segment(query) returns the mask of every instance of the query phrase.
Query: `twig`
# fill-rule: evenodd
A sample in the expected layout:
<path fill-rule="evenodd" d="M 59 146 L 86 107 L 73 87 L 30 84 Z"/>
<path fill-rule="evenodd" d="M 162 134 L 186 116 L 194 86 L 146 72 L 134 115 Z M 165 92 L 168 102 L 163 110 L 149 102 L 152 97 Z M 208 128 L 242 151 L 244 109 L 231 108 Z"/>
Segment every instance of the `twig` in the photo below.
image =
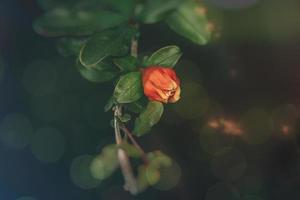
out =
<path fill-rule="evenodd" d="M 118 158 L 122 173 L 124 177 L 125 181 L 124 189 L 127 190 L 133 194 L 137 194 L 138 192 L 138 188 L 136 179 L 133 174 L 133 172 L 128 155 L 127 154 L 122 148 L 118 148 Z M 121 114 L 121 110 L 120 106 L 116 106 L 114 112 L 114 122 L 115 136 L 116 142 L 118 146 L 121 145 L 122 141 L 122 138 L 120 130 L 120 125 L 118 121 L 118 118 Z"/>
<path fill-rule="evenodd" d="M 142 148 L 137 142 L 132 134 L 125 125 L 122 124 L 120 127 L 129 138 L 134 146 L 139 150 L 142 156 L 143 161 L 144 159 L 145 164 L 148 164 L 149 162 L 146 154 Z"/>

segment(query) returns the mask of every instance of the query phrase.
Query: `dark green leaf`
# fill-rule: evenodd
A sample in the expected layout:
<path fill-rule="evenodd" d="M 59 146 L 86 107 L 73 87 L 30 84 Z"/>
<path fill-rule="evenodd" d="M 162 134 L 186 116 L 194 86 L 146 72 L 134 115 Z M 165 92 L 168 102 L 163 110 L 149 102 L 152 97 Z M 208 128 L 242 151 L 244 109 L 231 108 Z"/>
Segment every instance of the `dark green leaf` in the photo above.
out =
<path fill-rule="evenodd" d="M 119 116 L 119 120 L 124 123 L 125 123 L 131 120 L 131 116 L 129 114 L 125 114 L 121 116 Z"/>
<path fill-rule="evenodd" d="M 142 87 L 141 74 L 140 72 L 131 72 L 121 77 L 116 86 L 114 91 L 114 95 L 113 95 L 115 99 L 118 103 L 130 103 L 136 101 L 143 96 L 143 91 Z"/>
<path fill-rule="evenodd" d="M 126 109 L 127 109 L 131 112 L 139 114 L 140 113 L 145 110 L 146 106 L 148 102 L 148 100 L 146 98 L 142 98 L 137 101 L 125 105 Z"/>
<path fill-rule="evenodd" d="M 107 146 L 103 149 L 101 154 L 95 157 L 90 166 L 91 173 L 95 179 L 103 180 L 110 176 L 114 171 L 118 168 L 119 164 L 117 156 L 117 149 L 116 145 L 111 145 Z"/>
<path fill-rule="evenodd" d="M 57 42 L 57 48 L 59 53 L 63 56 L 65 56 L 65 57 L 78 55 L 80 50 L 82 46 L 86 41 L 86 38 L 77 38 L 66 37 L 62 38 L 59 38 Z"/>
<path fill-rule="evenodd" d="M 135 135 L 139 136 L 143 135 L 151 130 L 151 127 L 158 123 L 162 115 L 163 111 L 163 105 L 161 102 L 151 101 L 150 101 L 147 106 L 146 108 L 135 121 L 134 130 L 135 131 L 133 131 Z"/>
<path fill-rule="evenodd" d="M 113 60 L 114 64 L 118 67 L 123 71 L 133 71 L 137 70 L 137 58 L 136 58 L 132 56 L 126 56 L 128 57 L 118 58 L 117 58 Z"/>
<path fill-rule="evenodd" d="M 131 157 L 136 158 L 140 158 L 142 154 L 142 152 L 137 148 L 133 145 L 126 142 L 124 142 L 120 145 L 120 149 L 121 148 L 126 151 L 127 154 Z"/>
<path fill-rule="evenodd" d="M 130 28 L 126 27 L 119 27 L 121 28 L 109 29 L 104 31 L 96 34 L 84 45 L 80 52 L 79 58 L 81 63 L 85 66 L 88 67 L 95 65 L 101 61 L 108 56 L 120 56 L 124 55 L 128 52 L 129 48 L 129 44 L 133 35 L 135 34 L 135 29 Z"/>
<path fill-rule="evenodd" d="M 167 46 L 165 47 L 160 49 L 151 55 L 149 59 L 148 57 L 148 64 L 151 65 L 155 65 L 169 67 L 174 67 L 182 55 L 182 53 L 179 47 L 175 46 Z"/>
<path fill-rule="evenodd" d="M 181 5 L 178 9 L 169 16 L 166 20 L 171 29 L 172 29 L 180 35 L 188 39 L 197 44 L 202 45 L 207 43 L 210 38 L 211 34 L 210 32 L 207 28 L 208 24 L 208 22 L 205 15 L 200 11 L 199 10 L 201 9 L 199 5 L 195 2 L 191 1 L 187 1 Z"/>
<path fill-rule="evenodd" d="M 112 109 L 112 108 L 115 104 L 115 101 L 113 97 L 111 97 L 107 103 L 104 108 L 104 111 L 107 112 Z"/>
<path fill-rule="evenodd" d="M 53 37 L 69 35 L 75 36 L 79 36 L 90 35 L 96 31 L 100 31 L 105 29 L 114 27 L 128 20 L 127 18 L 115 12 L 96 10 L 98 11 L 76 10 L 71 10 L 63 7 L 59 7 L 52 10 L 40 17 L 35 21 L 33 26 L 35 31 L 40 34 L 46 36 Z"/>
<path fill-rule="evenodd" d="M 103 61 L 92 67 L 84 67 L 78 60 L 77 62 L 77 67 L 82 76 L 86 79 L 92 82 L 103 82 L 108 81 L 114 78 L 118 73 L 113 67 L 112 65 L 107 63 Z"/>
<path fill-rule="evenodd" d="M 103 2 L 108 8 L 112 10 L 117 11 L 129 17 L 133 14 L 136 3 L 137 0 L 104 0 Z"/>
<path fill-rule="evenodd" d="M 164 18 L 168 15 L 180 5 L 183 1 L 184 0 L 147 0 L 145 4 L 138 17 L 143 23 L 149 24 L 158 22 Z"/>

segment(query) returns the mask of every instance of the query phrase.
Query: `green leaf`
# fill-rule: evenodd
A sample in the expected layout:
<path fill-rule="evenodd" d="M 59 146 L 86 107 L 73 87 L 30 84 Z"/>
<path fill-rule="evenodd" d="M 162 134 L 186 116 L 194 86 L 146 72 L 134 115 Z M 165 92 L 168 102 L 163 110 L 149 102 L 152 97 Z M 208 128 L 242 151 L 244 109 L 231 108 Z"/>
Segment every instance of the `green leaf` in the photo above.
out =
<path fill-rule="evenodd" d="M 129 17 L 133 14 L 136 3 L 137 0 L 103 0 L 103 3 L 109 8 L 115 11 L 117 11 Z"/>
<path fill-rule="evenodd" d="M 114 69 L 112 65 L 105 62 L 106 61 L 101 62 L 96 65 L 92 67 L 84 67 L 78 60 L 77 63 L 77 67 L 81 75 L 86 79 L 92 82 L 105 82 L 110 80 L 114 78 L 118 74 L 117 70 Z"/>
<path fill-rule="evenodd" d="M 207 29 L 208 22 L 205 15 L 199 11 L 200 7 L 196 2 L 191 1 L 187 1 L 184 3 L 174 12 L 166 19 L 166 21 L 171 29 L 172 29 L 180 35 L 188 39 L 197 44 L 202 45 L 206 44 L 210 38 L 211 34 Z"/>
<path fill-rule="evenodd" d="M 112 109 L 112 108 L 115 104 L 116 103 L 113 97 L 111 97 L 108 101 L 104 108 L 104 111 L 107 112 Z"/>
<path fill-rule="evenodd" d="M 141 74 L 140 72 L 131 72 L 127 74 L 122 76 L 121 77 L 116 86 L 114 92 L 113 96 L 118 103 L 130 103 L 136 101 L 143 96 L 143 91 L 142 87 Z"/>
<path fill-rule="evenodd" d="M 160 49 L 151 55 L 147 62 L 150 65 L 155 65 L 169 67 L 173 67 L 175 66 L 182 55 L 182 53 L 179 47 L 175 46 L 167 46 L 165 47 Z"/>
<path fill-rule="evenodd" d="M 133 71 L 137 70 L 137 58 L 136 58 L 132 56 L 128 56 L 126 57 L 113 59 L 114 64 L 118 67 L 123 71 Z"/>
<path fill-rule="evenodd" d="M 160 21 L 168 15 L 178 7 L 183 1 L 184 0 L 147 0 L 145 4 L 138 17 L 143 23 L 150 24 L 155 23 Z"/>
<path fill-rule="evenodd" d="M 144 191 L 147 187 L 154 185 L 159 182 L 160 178 L 160 171 L 162 168 L 166 168 L 171 167 L 172 163 L 172 159 L 170 158 L 166 155 L 159 151 L 155 151 L 147 154 L 149 162 L 148 165 L 145 165 L 139 166 L 138 171 L 138 176 L 137 180 L 139 189 L 140 191 Z"/>
<path fill-rule="evenodd" d="M 58 52 L 63 56 L 65 57 L 78 55 L 82 46 L 86 41 L 86 38 L 80 38 L 62 37 L 64 38 L 59 38 L 56 45 L 57 47 Z"/>
<path fill-rule="evenodd" d="M 131 157 L 136 158 L 140 158 L 142 156 L 142 152 L 137 148 L 133 145 L 126 142 L 124 142 L 120 145 L 120 149 L 121 148 L 126 151 L 127 154 Z"/>
<path fill-rule="evenodd" d="M 49 11 L 37 19 L 34 23 L 33 27 L 36 32 L 42 35 L 50 37 L 64 36 L 68 35 L 75 36 L 81 36 L 90 35 L 95 32 L 105 30 L 105 29 L 114 27 L 128 20 L 127 18 L 115 12 L 100 10 L 95 11 L 81 10 L 68 9 L 64 7 L 60 7 Z"/>
<path fill-rule="evenodd" d="M 145 98 L 143 98 L 139 99 L 139 100 L 125 105 L 125 108 L 131 112 L 139 114 L 140 113 L 145 110 L 146 106 L 148 102 L 149 101 Z"/>
<path fill-rule="evenodd" d="M 129 114 L 125 114 L 123 115 L 118 117 L 121 122 L 125 123 L 131 120 L 131 116 Z"/>
<path fill-rule="evenodd" d="M 109 29 L 104 31 L 96 34 L 89 40 L 87 42 L 83 47 L 80 52 L 79 58 L 81 63 L 85 66 L 88 67 L 95 65 L 101 61 L 108 56 L 123 56 L 128 52 L 131 39 L 135 33 L 135 29 L 127 27 L 117 27 L 119 28 Z"/>
<path fill-rule="evenodd" d="M 91 173 L 94 178 L 101 180 L 103 180 L 107 178 L 118 168 L 119 164 L 117 156 L 117 146 L 115 145 L 111 145 L 107 146 L 103 149 L 101 154 L 95 157 L 90 166 Z"/>
<path fill-rule="evenodd" d="M 163 112 L 163 105 L 161 102 L 151 101 L 150 101 L 147 106 L 146 108 L 135 121 L 134 129 L 133 131 L 135 135 L 140 136 L 144 135 L 145 134 L 151 130 L 152 126 L 155 126 L 153 125 L 157 124 L 161 117 Z"/>

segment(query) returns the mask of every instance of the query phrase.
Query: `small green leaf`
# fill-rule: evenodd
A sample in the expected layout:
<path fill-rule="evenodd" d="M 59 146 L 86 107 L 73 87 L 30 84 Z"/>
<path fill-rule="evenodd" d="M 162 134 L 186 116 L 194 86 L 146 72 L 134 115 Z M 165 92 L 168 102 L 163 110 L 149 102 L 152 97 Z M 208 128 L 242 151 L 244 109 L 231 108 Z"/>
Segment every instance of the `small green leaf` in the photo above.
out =
<path fill-rule="evenodd" d="M 151 58 L 148 58 L 148 62 L 146 62 L 150 65 L 155 65 L 169 67 L 173 67 L 175 66 L 182 55 L 182 53 L 179 47 L 175 46 L 167 46 L 158 50 L 149 57 Z"/>
<path fill-rule="evenodd" d="M 35 21 L 33 26 L 35 31 L 40 34 L 45 36 L 52 37 L 71 35 L 72 36 L 83 36 L 90 35 L 95 32 L 105 30 L 105 29 L 114 27 L 128 20 L 127 18 L 117 13 L 109 11 L 103 11 L 99 10 L 95 11 L 81 10 L 68 9 L 64 7 L 60 7 L 49 11 L 40 17 Z"/>
<path fill-rule="evenodd" d="M 112 108 L 115 104 L 116 103 L 113 97 L 111 97 L 108 101 L 104 108 L 104 111 L 107 112 L 112 109 Z"/>
<path fill-rule="evenodd" d="M 131 157 L 136 158 L 140 158 L 142 156 L 142 152 L 137 148 L 133 145 L 126 142 L 124 142 L 120 145 L 120 149 L 121 148 L 126 151 L 127 154 Z"/>
<path fill-rule="evenodd" d="M 106 146 L 102 151 L 101 154 L 95 157 L 90 166 L 91 173 L 94 178 L 101 180 L 103 180 L 107 178 L 118 168 L 119 164 L 117 156 L 117 146 L 115 145 L 108 145 L 110 146 Z"/>
<path fill-rule="evenodd" d="M 78 60 L 77 63 L 77 67 L 81 75 L 86 79 L 92 82 L 105 82 L 110 80 L 114 78 L 118 73 L 111 64 L 109 64 L 103 61 L 92 67 L 84 67 Z"/>
<path fill-rule="evenodd" d="M 126 57 L 113 59 L 114 64 L 118 67 L 123 71 L 133 71 L 137 70 L 137 58 L 136 58 L 132 56 L 128 56 Z"/>
<path fill-rule="evenodd" d="M 118 117 L 121 122 L 125 123 L 131 120 L 131 116 L 129 114 L 125 114 L 123 115 Z"/>
<path fill-rule="evenodd" d="M 89 67 L 95 65 L 100 62 L 105 58 L 109 56 L 120 56 L 125 55 L 128 51 L 130 42 L 132 37 L 135 33 L 135 29 L 127 27 L 117 27 L 119 28 L 109 29 L 104 31 L 96 34 L 89 40 L 87 42 L 83 47 L 80 52 L 79 59 L 83 66 Z"/>
<path fill-rule="evenodd" d="M 80 38 L 62 37 L 64 38 L 59 38 L 57 42 L 57 49 L 60 54 L 65 57 L 78 55 L 82 46 L 86 41 L 86 38 Z"/>
<path fill-rule="evenodd" d="M 172 29 L 180 35 L 188 39 L 197 44 L 202 45 L 207 43 L 210 38 L 211 34 L 207 29 L 208 22 L 206 18 L 205 14 L 199 11 L 200 7 L 196 2 L 190 1 L 186 1 L 185 3 L 181 4 L 181 6 L 166 19 L 166 21 L 170 27 Z"/>
<path fill-rule="evenodd" d="M 163 105 L 161 102 L 151 101 L 150 101 L 147 106 L 146 108 L 135 121 L 134 130 L 134 134 L 138 136 L 141 136 L 145 134 L 151 130 L 152 126 L 155 126 L 153 125 L 157 124 L 161 117 L 163 112 Z"/>
<path fill-rule="evenodd" d="M 141 74 L 140 72 L 131 72 L 127 74 L 122 76 L 121 77 L 116 86 L 114 91 L 114 95 L 113 95 L 115 99 L 118 103 L 130 103 L 136 101 L 143 96 L 143 91 L 142 87 Z"/>
<path fill-rule="evenodd" d="M 184 0 L 147 0 L 142 9 L 138 17 L 143 23 L 150 24 L 155 23 L 160 21 L 168 15 L 180 5 L 183 1 Z"/>

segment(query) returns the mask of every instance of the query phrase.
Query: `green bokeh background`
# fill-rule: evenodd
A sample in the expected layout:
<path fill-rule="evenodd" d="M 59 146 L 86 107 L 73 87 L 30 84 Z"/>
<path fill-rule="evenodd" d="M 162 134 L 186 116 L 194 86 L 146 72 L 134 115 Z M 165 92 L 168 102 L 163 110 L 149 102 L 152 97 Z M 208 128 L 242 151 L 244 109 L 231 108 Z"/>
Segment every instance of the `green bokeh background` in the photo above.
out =
<path fill-rule="evenodd" d="M 298 124 L 300 69 L 300 3 L 295 0 L 272 0 L 250 1 L 253 5 L 225 3 L 221 0 L 207 1 L 209 15 L 216 28 L 214 39 L 206 46 L 197 46 L 184 39 L 179 37 L 163 24 L 141 26 L 140 52 L 149 53 L 165 45 L 174 44 L 180 46 L 184 53 L 182 61 L 175 68 L 182 81 L 182 99 L 178 104 L 168 105 L 162 121 L 153 130 L 150 134 L 138 140 L 148 151 L 160 149 L 169 155 L 176 161 L 176 166 L 164 173 L 163 182 L 135 197 L 130 195 L 122 189 L 123 182 L 121 173 L 117 172 L 110 178 L 102 182 L 97 181 L 85 170 L 93 156 L 100 152 L 103 146 L 114 142 L 113 131 L 110 125 L 112 114 L 103 112 L 103 108 L 110 96 L 114 85 L 110 83 L 98 84 L 91 83 L 83 79 L 75 68 L 73 59 L 61 57 L 56 50 L 55 40 L 38 36 L 32 29 L 32 21 L 43 12 L 35 1 L 4 0 L 0 4 L 0 46 L 2 55 L 0 74 L 1 79 L 0 92 L 0 199 L 11 200 L 108 200 L 131 199 L 151 200 L 155 199 L 228 200 L 238 199 L 255 200 L 300 199 L 299 186 L 300 170 Z M 222 131 L 207 127 L 207 121 L 221 117 L 241 123 L 244 134 L 240 136 L 227 135 Z M 287 132 L 282 126 L 290 127 Z"/>

